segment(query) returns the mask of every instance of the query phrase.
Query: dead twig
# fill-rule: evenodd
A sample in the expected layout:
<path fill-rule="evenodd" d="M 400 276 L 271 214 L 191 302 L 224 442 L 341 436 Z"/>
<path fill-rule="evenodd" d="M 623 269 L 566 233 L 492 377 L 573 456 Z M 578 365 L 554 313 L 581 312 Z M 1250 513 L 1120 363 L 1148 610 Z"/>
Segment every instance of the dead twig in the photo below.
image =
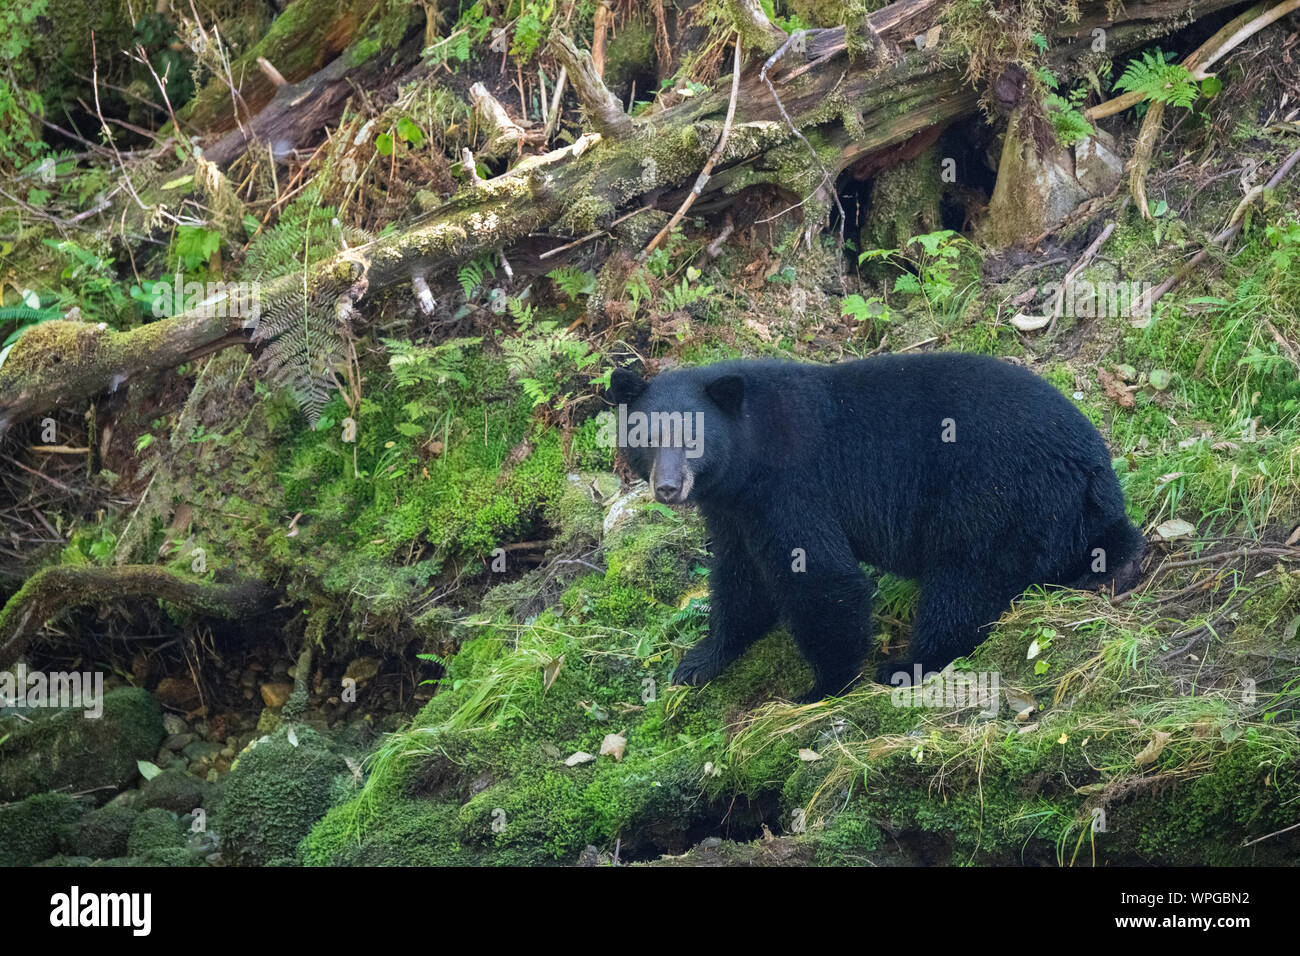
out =
<path fill-rule="evenodd" d="M 650 241 L 637 257 L 638 262 L 644 262 L 660 243 L 667 237 L 688 211 L 702 192 L 710 177 L 712 170 L 722 155 L 731 132 L 738 96 L 742 59 L 741 44 L 738 35 L 736 39 L 731 93 L 728 108 L 720 137 L 697 178 L 695 184 L 678 209 L 666 224 Z"/>

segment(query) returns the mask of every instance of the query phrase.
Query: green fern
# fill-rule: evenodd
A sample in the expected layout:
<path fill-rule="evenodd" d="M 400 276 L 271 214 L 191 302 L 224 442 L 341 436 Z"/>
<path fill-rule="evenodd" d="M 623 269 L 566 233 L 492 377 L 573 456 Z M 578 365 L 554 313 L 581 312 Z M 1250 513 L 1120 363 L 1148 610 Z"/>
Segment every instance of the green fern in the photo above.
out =
<path fill-rule="evenodd" d="M 535 306 L 517 298 L 510 298 L 507 302 L 507 310 L 516 323 L 521 332 L 526 332 L 531 328 L 536 320 L 538 310 Z"/>
<path fill-rule="evenodd" d="M 590 272 L 572 267 L 562 267 L 551 271 L 548 275 L 571 301 L 576 301 L 580 295 L 590 295 L 596 288 L 596 277 Z"/>
<path fill-rule="evenodd" d="M 17 320 L 25 323 L 39 321 L 57 317 L 63 314 L 57 309 L 38 309 L 23 305 L 17 306 L 0 307 L 0 322 L 12 321 Z"/>
<path fill-rule="evenodd" d="M 334 289 L 327 288 L 310 294 L 300 288 L 265 304 L 251 339 L 254 344 L 264 346 L 258 361 L 265 377 L 276 386 L 288 387 L 314 429 L 319 420 L 321 411 L 334 394 L 336 378 L 335 367 L 343 362 L 350 333 L 346 319 L 341 318 L 335 306 Z"/>
<path fill-rule="evenodd" d="M 320 206 L 318 190 L 310 188 L 282 211 L 277 223 L 257 237 L 246 252 L 245 272 L 251 279 L 264 280 L 276 278 L 299 271 L 305 266 L 334 255 L 345 245 L 360 245 L 371 238 L 360 230 L 342 226 L 336 218 L 333 206 Z"/>
<path fill-rule="evenodd" d="M 404 341 L 384 338 L 380 340 L 390 353 L 389 367 L 398 386 L 404 388 L 426 383 L 439 384 L 449 381 L 463 387 L 468 384 L 468 379 L 462 369 L 465 361 L 465 350 L 480 343 L 481 337 L 452 339 L 432 346 L 422 346 Z"/>
<path fill-rule="evenodd" d="M 457 273 L 457 278 L 467 301 L 472 301 L 481 290 L 485 283 L 485 279 L 489 277 L 495 277 L 495 268 L 490 258 L 482 256 L 463 266 Z"/>
<path fill-rule="evenodd" d="M 320 205 L 318 191 L 311 187 L 283 211 L 278 222 L 250 244 L 245 263 L 246 274 L 257 280 L 267 280 L 302 272 L 304 286 L 261 304 L 261 313 L 250 340 L 263 348 L 257 362 L 270 383 L 288 388 L 314 428 L 319 421 L 322 408 L 333 396 L 338 380 L 336 369 L 346 364 L 351 337 L 349 309 L 338 306 L 345 289 L 328 280 L 308 291 L 306 269 L 312 264 L 337 254 L 343 247 L 368 241 L 368 235 L 339 224 L 332 207 Z"/>
<path fill-rule="evenodd" d="M 1163 51 L 1144 52 L 1142 59 L 1130 62 L 1124 73 L 1115 84 L 1115 89 L 1126 92 L 1139 93 L 1151 100 L 1179 107 L 1190 108 L 1198 97 L 1200 90 L 1191 73 L 1181 64 L 1166 61 Z"/>
<path fill-rule="evenodd" d="M 1047 96 L 1045 102 L 1048 117 L 1053 127 L 1057 141 L 1062 147 L 1067 147 L 1094 134 L 1094 130 L 1072 95 L 1069 99 L 1054 93 Z"/>
<path fill-rule="evenodd" d="M 686 310 L 689 306 L 702 302 L 707 302 L 713 292 L 713 287 L 708 285 L 700 285 L 692 286 L 687 278 L 683 277 L 679 285 L 668 287 L 663 296 L 662 306 L 665 311 L 670 312 Z"/>

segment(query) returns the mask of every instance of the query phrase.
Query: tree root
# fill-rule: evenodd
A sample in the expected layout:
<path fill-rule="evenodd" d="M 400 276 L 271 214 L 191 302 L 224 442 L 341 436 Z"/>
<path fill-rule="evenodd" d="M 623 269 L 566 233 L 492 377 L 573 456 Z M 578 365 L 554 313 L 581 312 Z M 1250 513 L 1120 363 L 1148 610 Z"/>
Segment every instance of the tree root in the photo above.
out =
<path fill-rule="evenodd" d="M 43 623 L 66 608 L 103 604 L 128 599 L 158 599 L 199 614 L 227 619 L 241 618 L 270 609 L 273 591 L 257 579 L 242 578 L 226 583 L 209 581 L 153 565 L 127 565 L 116 567 L 85 567 L 56 565 L 44 568 L 33 575 L 0 611 L 0 668 L 9 667 L 25 650 L 29 640 Z"/>

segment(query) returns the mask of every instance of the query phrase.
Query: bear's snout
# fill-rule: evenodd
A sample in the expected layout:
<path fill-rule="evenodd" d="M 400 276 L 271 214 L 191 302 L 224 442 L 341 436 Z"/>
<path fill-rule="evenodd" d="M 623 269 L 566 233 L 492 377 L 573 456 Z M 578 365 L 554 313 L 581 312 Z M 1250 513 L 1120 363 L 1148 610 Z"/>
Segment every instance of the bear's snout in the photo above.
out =
<path fill-rule="evenodd" d="M 656 500 L 664 504 L 680 504 L 686 501 L 695 480 L 687 459 L 682 449 L 662 448 L 656 456 L 650 474 L 650 485 Z"/>

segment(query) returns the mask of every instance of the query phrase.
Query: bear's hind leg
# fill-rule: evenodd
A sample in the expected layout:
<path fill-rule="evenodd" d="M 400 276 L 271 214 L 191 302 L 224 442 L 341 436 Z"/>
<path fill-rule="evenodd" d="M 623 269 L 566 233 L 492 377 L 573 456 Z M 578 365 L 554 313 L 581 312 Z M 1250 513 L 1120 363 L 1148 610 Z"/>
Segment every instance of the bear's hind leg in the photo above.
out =
<path fill-rule="evenodd" d="M 933 569 L 922 578 L 919 603 L 906 659 L 883 662 L 877 670 L 877 681 L 889 685 L 891 676 L 904 671 L 910 680 L 914 673 L 914 666 L 919 663 L 923 673 L 938 672 L 957 658 L 968 655 L 983 641 L 992 625 L 1028 585 L 981 584 L 971 567 Z"/>

